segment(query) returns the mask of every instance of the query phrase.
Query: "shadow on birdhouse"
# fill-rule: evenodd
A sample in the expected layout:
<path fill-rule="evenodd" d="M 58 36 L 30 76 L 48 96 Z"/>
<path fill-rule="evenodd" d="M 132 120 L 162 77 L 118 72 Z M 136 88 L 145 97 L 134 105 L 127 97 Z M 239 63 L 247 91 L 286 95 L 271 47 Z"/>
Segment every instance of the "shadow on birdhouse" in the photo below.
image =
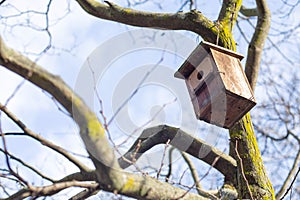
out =
<path fill-rule="evenodd" d="M 247 113 L 250 109 L 256 105 L 255 98 L 242 68 L 240 61 L 243 57 L 243 56 L 232 51 L 207 42 L 201 42 L 191 54 L 175 74 L 174 77 L 185 79 L 186 84 L 192 101 L 195 113 L 198 119 L 202 120 L 215 125 L 226 128 L 230 128 Z"/>

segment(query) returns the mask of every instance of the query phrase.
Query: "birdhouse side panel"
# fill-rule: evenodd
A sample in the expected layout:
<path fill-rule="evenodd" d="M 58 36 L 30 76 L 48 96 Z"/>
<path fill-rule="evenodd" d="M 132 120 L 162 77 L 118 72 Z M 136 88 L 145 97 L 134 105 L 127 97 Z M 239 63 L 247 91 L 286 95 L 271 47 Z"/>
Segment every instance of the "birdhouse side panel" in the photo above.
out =
<path fill-rule="evenodd" d="M 230 92 L 238 95 L 243 97 L 247 99 L 254 99 L 254 96 L 247 79 L 242 68 L 240 61 L 238 58 L 228 55 L 225 53 L 217 51 L 213 49 L 212 48 L 211 52 L 213 56 L 221 78 L 222 78 L 225 88 Z"/>

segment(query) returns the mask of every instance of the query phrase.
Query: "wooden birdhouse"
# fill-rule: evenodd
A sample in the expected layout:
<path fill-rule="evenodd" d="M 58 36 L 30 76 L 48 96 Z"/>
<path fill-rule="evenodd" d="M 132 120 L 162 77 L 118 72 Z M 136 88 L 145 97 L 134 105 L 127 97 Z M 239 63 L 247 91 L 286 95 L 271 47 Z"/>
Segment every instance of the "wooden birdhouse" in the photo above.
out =
<path fill-rule="evenodd" d="M 240 61 L 243 57 L 243 56 L 232 51 L 207 42 L 201 42 L 175 74 L 174 77 L 185 79 L 186 84 L 192 101 L 195 113 L 198 119 L 203 120 L 209 123 L 226 128 L 230 128 L 240 119 L 253 107 L 256 105 L 255 98 L 242 68 Z"/>

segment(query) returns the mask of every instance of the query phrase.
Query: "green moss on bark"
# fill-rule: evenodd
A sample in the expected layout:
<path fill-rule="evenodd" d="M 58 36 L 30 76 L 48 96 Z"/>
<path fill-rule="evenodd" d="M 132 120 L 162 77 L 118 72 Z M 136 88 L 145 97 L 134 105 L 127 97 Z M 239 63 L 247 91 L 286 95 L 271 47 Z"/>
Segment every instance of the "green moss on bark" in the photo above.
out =
<path fill-rule="evenodd" d="M 231 146 L 231 152 L 237 150 L 239 155 L 235 154 L 234 156 L 238 162 L 238 166 L 239 170 L 238 178 L 239 198 L 250 198 L 250 192 L 255 199 L 274 199 L 274 191 L 271 183 L 266 173 L 256 139 L 250 117 L 249 113 L 244 116 L 242 120 L 230 130 Z M 244 177 L 242 173 L 244 173 L 246 179 L 245 181 Z M 242 160 L 242 163 L 239 159 L 239 156 Z M 249 190 L 250 187 L 251 193 Z"/>

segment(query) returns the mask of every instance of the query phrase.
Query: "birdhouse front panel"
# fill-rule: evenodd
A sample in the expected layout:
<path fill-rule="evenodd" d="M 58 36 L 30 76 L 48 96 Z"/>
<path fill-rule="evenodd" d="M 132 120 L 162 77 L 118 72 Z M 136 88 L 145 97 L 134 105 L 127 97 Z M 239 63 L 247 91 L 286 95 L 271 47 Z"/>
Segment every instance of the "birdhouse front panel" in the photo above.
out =
<path fill-rule="evenodd" d="M 175 74 L 175 77 L 185 79 L 186 84 L 188 89 L 195 113 L 198 119 L 226 128 L 230 128 L 240 119 L 256 104 L 252 90 L 244 73 L 240 61 L 243 57 L 243 56 L 227 49 L 206 42 L 202 42 L 192 53 Z"/>
<path fill-rule="evenodd" d="M 190 94 L 195 113 L 198 119 L 200 119 L 210 123 L 219 125 L 225 123 L 224 119 L 226 118 L 226 103 L 224 99 L 226 98 L 225 93 L 225 89 L 223 85 L 222 80 L 218 77 L 216 77 L 214 73 L 211 73 L 207 80 L 194 92 L 189 92 Z M 189 81 L 185 81 L 190 91 L 193 89 L 189 83 Z"/>
<path fill-rule="evenodd" d="M 187 79 L 187 81 L 190 85 L 190 86 L 195 92 L 207 81 L 209 77 L 213 76 L 214 68 L 214 62 L 211 56 L 206 56 L 196 68 L 190 75 Z"/>

